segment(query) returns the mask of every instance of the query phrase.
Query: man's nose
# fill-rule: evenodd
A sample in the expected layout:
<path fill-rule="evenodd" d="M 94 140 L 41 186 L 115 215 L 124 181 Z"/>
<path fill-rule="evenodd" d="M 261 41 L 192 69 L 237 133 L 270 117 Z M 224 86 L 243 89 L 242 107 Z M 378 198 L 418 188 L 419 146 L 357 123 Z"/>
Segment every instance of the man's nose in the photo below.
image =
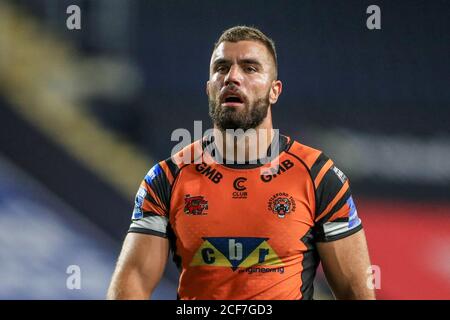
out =
<path fill-rule="evenodd" d="M 229 70 L 224 80 L 225 83 L 223 84 L 228 85 L 231 83 L 233 83 L 236 85 L 240 85 L 241 83 L 241 76 L 242 76 L 238 66 L 232 65 Z"/>

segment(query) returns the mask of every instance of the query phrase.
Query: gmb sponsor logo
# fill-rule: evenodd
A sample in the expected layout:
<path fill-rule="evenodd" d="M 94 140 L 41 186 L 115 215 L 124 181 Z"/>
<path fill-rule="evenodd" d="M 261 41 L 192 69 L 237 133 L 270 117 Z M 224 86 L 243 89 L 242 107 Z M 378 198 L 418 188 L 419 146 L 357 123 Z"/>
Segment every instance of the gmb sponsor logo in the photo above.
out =
<path fill-rule="evenodd" d="M 290 169 L 294 166 L 293 162 L 289 160 L 285 160 L 281 162 L 281 163 L 278 167 L 274 168 L 270 168 L 266 171 L 262 173 L 260 177 L 263 182 L 269 182 L 283 173 Z"/>
<path fill-rule="evenodd" d="M 239 272 L 247 272 L 250 274 L 260 272 L 275 272 L 284 273 L 284 264 L 277 254 L 273 249 L 268 242 L 269 238 L 237 237 L 233 238 L 227 237 L 204 237 L 201 245 L 197 250 L 189 266 L 206 266 L 225 267 L 230 268 L 234 271 L 240 268 Z M 277 271 L 268 271 L 275 269 Z"/>
<path fill-rule="evenodd" d="M 216 184 L 218 184 L 221 180 L 223 176 L 223 174 L 217 170 L 215 169 L 213 169 L 205 163 L 204 162 L 195 166 L 196 170 Z"/>

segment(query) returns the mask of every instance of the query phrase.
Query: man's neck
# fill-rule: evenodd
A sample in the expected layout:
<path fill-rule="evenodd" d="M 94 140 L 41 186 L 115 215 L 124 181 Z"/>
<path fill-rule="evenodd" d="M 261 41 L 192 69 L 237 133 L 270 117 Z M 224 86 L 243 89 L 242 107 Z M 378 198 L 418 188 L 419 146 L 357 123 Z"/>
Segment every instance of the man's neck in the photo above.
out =
<path fill-rule="evenodd" d="M 267 152 L 272 143 L 275 134 L 273 128 L 270 113 L 258 127 L 246 131 L 240 130 L 220 130 L 214 125 L 214 139 L 219 152 L 227 162 L 231 162 L 235 163 L 256 161 L 267 156 Z"/>

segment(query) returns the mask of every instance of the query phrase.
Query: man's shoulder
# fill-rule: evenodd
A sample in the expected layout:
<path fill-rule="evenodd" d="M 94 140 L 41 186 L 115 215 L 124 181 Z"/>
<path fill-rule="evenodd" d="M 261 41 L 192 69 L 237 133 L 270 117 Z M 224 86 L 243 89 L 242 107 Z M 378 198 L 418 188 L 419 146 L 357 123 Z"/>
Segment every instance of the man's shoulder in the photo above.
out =
<path fill-rule="evenodd" d="M 328 158 L 323 152 L 323 151 L 301 143 L 295 140 L 290 143 L 290 147 L 286 152 L 295 158 L 303 163 L 309 170 L 313 167 L 316 162 L 322 158 Z"/>
<path fill-rule="evenodd" d="M 290 155 L 296 158 L 304 164 L 308 169 L 310 175 L 316 186 L 319 186 L 321 181 L 328 181 L 328 184 L 339 188 L 347 181 L 347 177 L 335 164 L 333 160 L 326 155 L 323 151 L 300 143 L 294 140 L 288 151 Z"/>
<path fill-rule="evenodd" d="M 163 171 L 165 175 L 171 178 L 175 178 L 183 168 L 189 165 L 197 163 L 202 156 L 204 145 L 203 147 L 204 140 L 198 140 L 178 150 L 173 150 L 170 156 L 165 159 L 159 161 L 150 169 L 149 173 L 154 172 L 159 172 Z"/>

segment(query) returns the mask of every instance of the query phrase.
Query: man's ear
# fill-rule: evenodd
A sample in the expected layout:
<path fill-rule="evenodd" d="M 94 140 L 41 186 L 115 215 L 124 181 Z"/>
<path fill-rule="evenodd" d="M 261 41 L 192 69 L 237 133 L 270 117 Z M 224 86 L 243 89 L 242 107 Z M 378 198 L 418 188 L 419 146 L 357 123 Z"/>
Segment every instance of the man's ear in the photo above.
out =
<path fill-rule="evenodd" d="M 207 81 L 206 84 L 206 88 L 205 86 L 207 96 L 209 97 L 209 83 L 211 82 Z"/>
<path fill-rule="evenodd" d="M 280 80 L 276 80 L 272 82 L 272 84 L 269 96 L 269 100 L 270 104 L 275 104 L 277 101 L 282 91 L 282 83 Z"/>

